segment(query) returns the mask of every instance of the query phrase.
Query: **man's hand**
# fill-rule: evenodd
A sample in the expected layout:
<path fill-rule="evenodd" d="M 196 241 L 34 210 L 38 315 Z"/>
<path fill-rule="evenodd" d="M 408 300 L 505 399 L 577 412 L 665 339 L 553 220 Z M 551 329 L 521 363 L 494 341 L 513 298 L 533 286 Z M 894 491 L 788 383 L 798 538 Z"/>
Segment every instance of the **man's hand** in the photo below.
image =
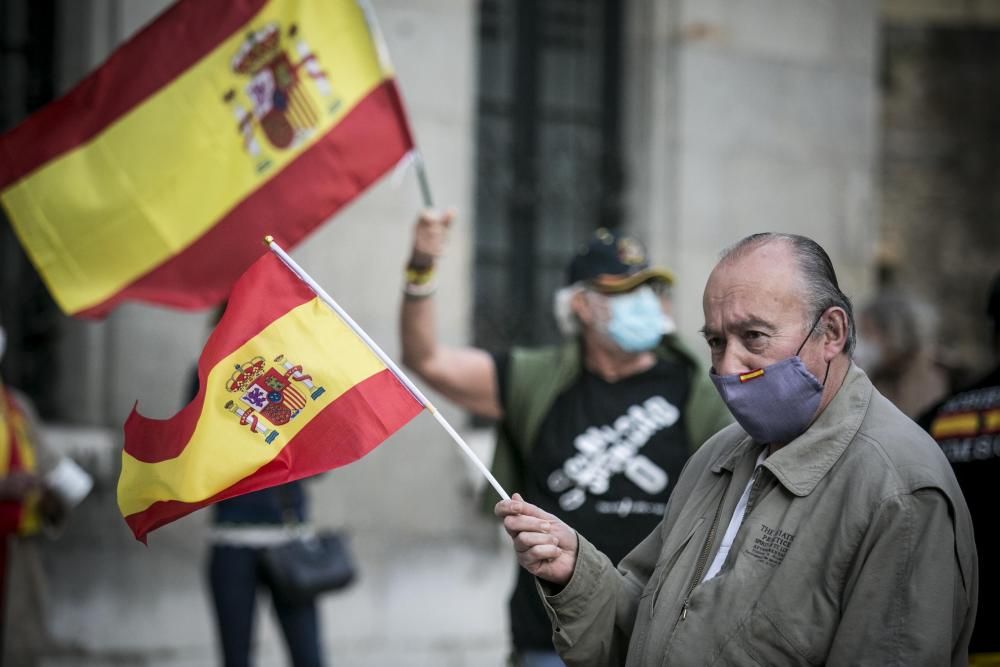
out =
<path fill-rule="evenodd" d="M 38 504 L 38 511 L 44 519 L 46 524 L 52 526 L 57 526 L 63 523 L 68 515 L 69 509 L 65 502 L 60 496 L 50 489 L 46 488 L 39 499 Z"/>
<path fill-rule="evenodd" d="M 415 226 L 413 246 L 409 263 L 409 268 L 420 269 L 430 269 L 434 264 L 436 259 L 442 255 L 450 225 L 456 213 L 451 209 L 444 211 L 427 209 L 422 211 Z"/>
<path fill-rule="evenodd" d="M 512 540 L 520 565 L 537 577 L 561 586 L 568 582 L 574 570 L 578 543 L 575 531 L 558 518 L 523 500 L 519 494 L 514 494 L 511 500 L 498 502 L 495 507 L 495 514 L 503 520 L 504 527 Z"/>

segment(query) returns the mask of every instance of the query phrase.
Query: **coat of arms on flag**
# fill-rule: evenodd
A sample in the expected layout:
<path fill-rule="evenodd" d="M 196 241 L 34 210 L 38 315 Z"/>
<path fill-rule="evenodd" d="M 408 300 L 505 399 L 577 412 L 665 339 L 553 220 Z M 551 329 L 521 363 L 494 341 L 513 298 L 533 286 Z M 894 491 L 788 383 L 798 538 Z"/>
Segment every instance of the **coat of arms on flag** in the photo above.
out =
<path fill-rule="evenodd" d="M 282 41 L 282 32 L 277 22 L 271 22 L 248 35 L 233 58 L 231 68 L 233 72 L 250 78 L 243 90 L 253 109 L 249 111 L 241 103 L 236 88 L 230 88 L 222 98 L 230 106 L 243 139 L 244 148 L 256 161 L 257 172 L 267 171 L 273 163 L 262 150 L 254 128 L 259 128 L 270 145 L 278 149 L 293 148 L 313 136 L 320 121 L 320 113 L 305 83 L 310 80 L 324 101 L 326 115 L 334 115 L 341 105 L 341 99 L 335 95 L 326 71 L 322 68 L 316 55 L 306 42 L 298 25 L 293 23 L 288 27 L 287 36 L 294 44 L 299 60 L 294 63 Z M 305 78 L 299 72 L 305 68 Z"/>
<path fill-rule="evenodd" d="M 368 453 L 420 412 L 424 407 L 363 339 L 276 257 L 269 253 L 254 263 L 233 288 L 225 313 L 206 343 L 198 364 L 199 389 L 192 401 L 169 420 L 150 419 L 133 410 L 126 423 L 118 499 L 122 514 L 138 539 L 159 526 L 221 499 L 313 475 L 353 462 Z"/>
<path fill-rule="evenodd" d="M 313 383 L 312 376 L 304 373 L 301 365 L 295 365 L 280 354 L 273 362 L 281 367 L 280 371 L 273 365 L 268 365 L 263 357 L 257 356 L 245 363 L 236 365 L 236 369 L 227 382 L 226 390 L 239 396 L 238 400 L 229 400 L 224 408 L 239 417 L 239 423 L 262 435 L 267 443 L 273 442 L 280 434 L 275 428 L 288 423 L 307 407 L 308 401 L 314 401 L 325 392 L 324 388 Z M 271 427 L 261 423 L 262 417 Z M 305 395 L 294 384 L 299 384 Z"/>
<path fill-rule="evenodd" d="M 244 270 L 262 254 L 258 238 L 273 233 L 291 248 L 373 183 L 414 147 L 392 71 L 381 58 L 363 9 L 353 0 L 247 0 L 178 0 L 73 89 L 0 136 L 0 200 L 26 252 L 64 313 L 100 318 L 124 300 L 139 300 L 186 309 L 206 308 L 221 301 Z"/>

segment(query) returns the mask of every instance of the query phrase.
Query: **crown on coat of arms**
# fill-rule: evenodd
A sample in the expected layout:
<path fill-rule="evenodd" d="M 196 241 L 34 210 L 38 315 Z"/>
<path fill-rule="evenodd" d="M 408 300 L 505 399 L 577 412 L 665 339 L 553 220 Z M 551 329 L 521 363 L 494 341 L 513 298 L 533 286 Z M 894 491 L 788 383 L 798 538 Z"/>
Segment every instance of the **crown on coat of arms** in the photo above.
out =
<path fill-rule="evenodd" d="M 257 356 L 242 364 L 235 365 L 236 370 L 230 377 L 227 387 L 230 392 L 244 391 L 258 378 L 266 371 L 264 357 Z"/>
<path fill-rule="evenodd" d="M 233 71 L 239 74 L 253 74 L 273 59 L 280 51 L 280 32 L 276 23 L 269 23 L 258 30 L 249 34 L 233 58 L 232 65 Z"/>

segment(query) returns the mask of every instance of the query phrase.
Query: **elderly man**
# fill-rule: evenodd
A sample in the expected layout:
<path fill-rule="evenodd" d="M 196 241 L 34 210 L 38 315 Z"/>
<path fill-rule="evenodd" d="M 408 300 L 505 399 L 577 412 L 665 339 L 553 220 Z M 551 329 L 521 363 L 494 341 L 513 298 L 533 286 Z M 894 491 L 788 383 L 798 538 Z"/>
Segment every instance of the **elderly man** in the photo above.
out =
<path fill-rule="evenodd" d="M 480 349 L 439 345 L 434 330 L 434 262 L 441 251 L 451 215 L 426 211 L 417 223 L 401 315 L 403 361 L 433 388 L 474 413 L 499 420 L 499 435 L 492 471 L 505 486 L 525 490 L 542 507 L 566 517 L 594 537 L 595 543 L 614 560 L 623 557 L 657 525 L 683 466 L 694 448 L 732 420 L 694 358 L 669 334 L 674 325 L 663 309 L 670 306 L 663 290 L 673 279 L 668 272 L 648 266 L 642 246 L 635 239 L 599 228 L 568 266 L 567 285 L 557 296 L 557 310 L 568 335 L 564 345 L 532 349 L 520 348 L 494 355 Z M 510 601 L 510 626 L 516 663 L 525 667 L 560 665 L 552 644 L 550 625 L 537 595 L 533 577 L 522 570 Z"/>
<path fill-rule="evenodd" d="M 678 482 L 661 524 L 616 567 L 564 522 L 517 497 L 496 505 L 523 567 L 537 576 L 558 649 L 569 665 L 927 665 L 964 665 L 976 611 L 977 565 L 968 510 L 951 470 L 936 444 L 880 394 L 851 360 L 854 326 L 850 302 L 840 290 L 828 255 L 814 242 L 798 235 L 760 234 L 746 238 L 725 253 L 710 276 L 704 292 L 705 336 L 713 359 L 711 377 L 738 423 L 718 433 L 694 454 Z"/>

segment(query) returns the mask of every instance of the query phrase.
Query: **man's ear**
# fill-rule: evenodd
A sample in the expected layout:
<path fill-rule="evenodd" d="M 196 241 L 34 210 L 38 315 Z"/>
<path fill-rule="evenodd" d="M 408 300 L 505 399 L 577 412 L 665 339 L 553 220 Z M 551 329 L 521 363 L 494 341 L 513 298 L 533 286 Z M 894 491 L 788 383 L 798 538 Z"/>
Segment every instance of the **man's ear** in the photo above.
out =
<path fill-rule="evenodd" d="M 822 317 L 824 325 L 823 330 L 823 355 L 825 361 L 830 361 L 843 352 L 848 340 L 848 317 L 844 309 L 838 306 L 834 306 L 827 309 Z"/>

